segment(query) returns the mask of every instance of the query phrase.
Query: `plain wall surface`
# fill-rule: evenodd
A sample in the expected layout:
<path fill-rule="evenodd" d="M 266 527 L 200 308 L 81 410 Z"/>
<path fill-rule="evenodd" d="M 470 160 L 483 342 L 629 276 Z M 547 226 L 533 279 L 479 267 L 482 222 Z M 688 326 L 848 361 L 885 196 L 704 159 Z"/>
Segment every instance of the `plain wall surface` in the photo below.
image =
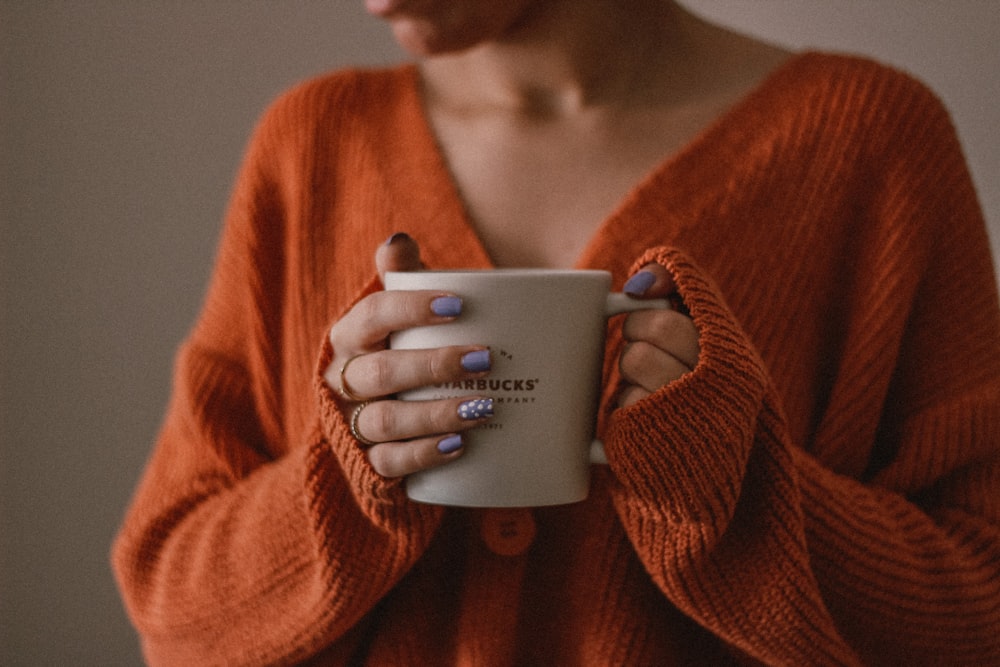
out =
<path fill-rule="evenodd" d="M 0 665 L 140 665 L 139 646 L 122 610 L 108 565 L 108 548 L 155 436 L 167 400 L 173 354 L 199 310 L 234 172 L 255 119 L 274 96 L 298 80 L 344 65 L 395 61 L 401 57 L 381 23 L 364 15 L 360 1 L 224 2 L 95 0 L 76 2 L 0 0 L 0 409 Z M 951 109 L 967 152 L 995 240 L 1000 238 L 1000 154 L 993 128 L 1000 126 L 996 103 L 1000 96 L 1000 15 L 993 1 L 829 0 L 692 1 L 686 4 L 708 15 L 794 48 L 817 47 L 869 54 L 910 71 L 931 85 Z"/>

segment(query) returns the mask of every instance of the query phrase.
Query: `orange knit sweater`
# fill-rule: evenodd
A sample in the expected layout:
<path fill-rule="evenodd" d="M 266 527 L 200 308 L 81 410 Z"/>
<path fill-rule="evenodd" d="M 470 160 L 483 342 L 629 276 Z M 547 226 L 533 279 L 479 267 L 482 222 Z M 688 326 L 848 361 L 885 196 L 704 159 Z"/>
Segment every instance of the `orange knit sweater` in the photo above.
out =
<path fill-rule="evenodd" d="M 950 120 L 934 96 L 907 76 L 864 60 L 809 52 L 794 58 L 639 184 L 591 240 L 577 265 L 612 271 L 618 287 L 644 259 L 660 260 L 673 273 L 701 335 L 703 354 L 695 371 L 627 410 L 604 410 L 600 425 L 611 466 L 596 469 L 591 498 L 579 504 L 532 510 L 451 510 L 409 502 L 400 484 L 376 476 L 346 429 L 344 415 L 319 377 L 330 356 L 325 332 L 363 293 L 379 288 L 372 261 L 374 248 L 396 230 L 411 233 L 431 267 L 489 267 L 421 112 L 415 67 L 340 73 L 303 84 L 282 97 L 263 118 L 238 177 L 204 311 L 178 356 L 174 392 L 161 434 L 114 548 L 114 568 L 150 664 L 371 664 L 375 665 L 1000 664 L 1000 311 L 983 219 Z M 603 401 L 611 406 L 620 336 L 612 325 Z"/>

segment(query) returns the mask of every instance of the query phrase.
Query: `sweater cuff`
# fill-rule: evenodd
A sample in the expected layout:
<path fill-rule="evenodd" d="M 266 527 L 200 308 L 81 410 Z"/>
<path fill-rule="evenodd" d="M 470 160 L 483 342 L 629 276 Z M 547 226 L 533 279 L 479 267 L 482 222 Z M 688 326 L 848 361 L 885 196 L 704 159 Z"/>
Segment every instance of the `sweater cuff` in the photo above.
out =
<path fill-rule="evenodd" d="M 377 524 L 386 527 L 397 525 L 399 521 L 412 522 L 415 514 L 422 515 L 423 521 L 437 519 L 443 511 L 438 507 L 419 504 L 409 500 L 405 493 L 404 479 L 388 479 L 378 474 L 372 467 L 364 450 L 350 432 L 349 416 L 336 393 L 325 380 L 325 373 L 333 359 L 334 353 L 329 337 L 325 335 L 314 374 L 314 384 L 318 399 L 320 440 L 315 446 L 327 450 L 335 460 L 347 482 L 356 503 L 361 510 Z M 378 278 L 373 277 L 359 295 L 349 304 L 348 309 L 370 293 L 382 288 Z M 329 458 L 325 451 L 318 451 L 313 454 L 320 459 Z"/>
<path fill-rule="evenodd" d="M 763 364 L 710 280 L 683 253 L 667 248 L 650 249 L 636 262 L 633 271 L 650 262 L 659 263 L 671 273 L 699 334 L 700 356 L 695 369 L 643 400 L 613 413 L 606 444 L 610 464 L 625 491 L 681 520 L 726 521 L 735 507 L 753 442 L 757 420 L 762 407 L 767 382 Z"/>

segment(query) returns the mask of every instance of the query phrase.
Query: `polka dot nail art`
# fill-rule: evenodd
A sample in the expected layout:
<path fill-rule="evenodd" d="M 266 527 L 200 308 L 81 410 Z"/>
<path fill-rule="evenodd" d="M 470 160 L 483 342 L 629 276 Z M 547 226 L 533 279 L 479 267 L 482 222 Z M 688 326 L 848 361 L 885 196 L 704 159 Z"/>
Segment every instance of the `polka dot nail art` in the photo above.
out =
<path fill-rule="evenodd" d="M 460 404 L 458 408 L 458 413 L 461 419 L 466 420 L 475 420 L 480 418 L 493 416 L 493 398 L 484 398 L 482 399 L 474 399 L 466 401 Z"/>

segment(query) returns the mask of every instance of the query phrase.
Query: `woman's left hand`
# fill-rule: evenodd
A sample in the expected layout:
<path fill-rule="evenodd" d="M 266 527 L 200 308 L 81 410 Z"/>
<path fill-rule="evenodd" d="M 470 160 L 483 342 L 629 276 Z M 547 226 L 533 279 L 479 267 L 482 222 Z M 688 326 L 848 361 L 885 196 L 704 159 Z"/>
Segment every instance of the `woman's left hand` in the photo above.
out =
<path fill-rule="evenodd" d="M 698 331 L 690 317 L 676 310 L 651 309 L 630 312 L 623 325 L 623 336 L 626 343 L 619 360 L 619 368 L 625 384 L 619 395 L 619 408 L 631 405 L 694 369 L 698 361 L 700 351 Z M 645 266 L 626 283 L 625 292 L 638 298 L 661 298 L 677 292 L 676 285 L 667 270 L 659 264 L 652 263 Z"/>

